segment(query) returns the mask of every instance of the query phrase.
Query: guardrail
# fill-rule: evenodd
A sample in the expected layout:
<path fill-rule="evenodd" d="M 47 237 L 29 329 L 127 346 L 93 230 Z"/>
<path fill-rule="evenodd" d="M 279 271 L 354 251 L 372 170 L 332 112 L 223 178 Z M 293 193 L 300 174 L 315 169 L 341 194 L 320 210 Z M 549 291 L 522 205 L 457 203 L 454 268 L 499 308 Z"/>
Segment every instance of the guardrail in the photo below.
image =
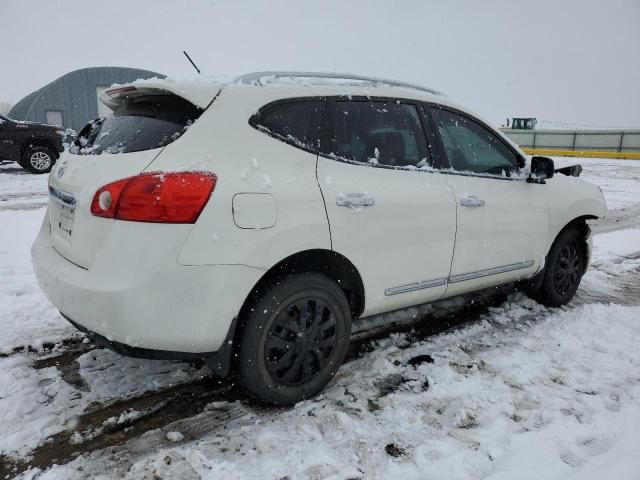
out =
<path fill-rule="evenodd" d="M 515 130 L 503 127 L 502 131 L 528 154 L 592 157 L 619 158 L 640 159 L 640 129 L 628 130 Z"/>

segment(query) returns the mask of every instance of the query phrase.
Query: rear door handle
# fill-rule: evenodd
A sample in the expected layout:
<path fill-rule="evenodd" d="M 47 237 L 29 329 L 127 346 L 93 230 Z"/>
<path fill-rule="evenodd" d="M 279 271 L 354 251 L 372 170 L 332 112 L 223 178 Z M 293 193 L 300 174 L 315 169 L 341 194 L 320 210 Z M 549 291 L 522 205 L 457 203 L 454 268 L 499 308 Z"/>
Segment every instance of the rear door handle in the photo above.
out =
<path fill-rule="evenodd" d="M 354 207 L 367 206 L 371 206 L 375 205 L 375 199 L 372 197 L 364 194 L 358 193 L 349 193 L 347 194 L 341 194 L 337 196 L 336 201 L 336 206 Z"/>
<path fill-rule="evenodd" d="M 460 200 L 460 205 L 466 207 L 480 207 L 485 206 L 485 202 L 484 200 L 479 198 L 474 195 L 467 195 L 469 196 L 462 197 Z"/>

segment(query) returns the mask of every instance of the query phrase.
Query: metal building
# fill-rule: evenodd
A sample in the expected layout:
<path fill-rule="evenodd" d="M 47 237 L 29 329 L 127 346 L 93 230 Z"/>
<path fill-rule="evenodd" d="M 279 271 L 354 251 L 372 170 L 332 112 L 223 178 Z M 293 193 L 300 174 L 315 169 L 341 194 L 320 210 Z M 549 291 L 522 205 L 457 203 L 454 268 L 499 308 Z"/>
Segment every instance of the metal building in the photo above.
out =
<path fill-rule="evenodd" d="M 145 79 L 155 77 L 164 78 L 164 75 L 151 71 L 120 67 L 95 67 L 77 70 L 66 74 L 20 100 L 7 115 L 12 119 L 38 122 L 70 128 L 79 131 L 88 121 L 110 113 L 109 109 L 98 101 L 98 96 L 115 83 L 121 84 L 133 81 L 137 79 Z"/>

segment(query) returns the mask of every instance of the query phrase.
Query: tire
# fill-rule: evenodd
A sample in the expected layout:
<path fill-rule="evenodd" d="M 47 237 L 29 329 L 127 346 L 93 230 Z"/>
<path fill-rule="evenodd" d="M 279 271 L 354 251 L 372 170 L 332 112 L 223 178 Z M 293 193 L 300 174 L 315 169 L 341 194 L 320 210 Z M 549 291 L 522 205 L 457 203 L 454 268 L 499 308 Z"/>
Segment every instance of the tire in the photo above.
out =
<path fill-rule="evenodd" d="M 534 299 L 546 306 L 557 307 L 564 305 L 573 298 L 579 286 L 581 279 L 587 268 L 587 248 L 583 237 L 576 228 L 568 228 L 561 232 L 553 243 L 546 260 L 546 265 L 535 291 L 529 293 Z"/>
<path fill-rule="evenodd" d="M 22 167 L 35 174 L 42 174 L 50 172 L 55 162 L 55 156 L 53 150 L 48 147 L 35 146 L 31 147 L 28 147 L 23 153 L 19 163 Z"/>
<path fill-rule="evenodd" d="M 336 283 L 324 275 L 313 273 L 296 273 L 262 291 L 243 319 L 236 372 L 242 387 L 251 397 L 260 402 L 280 406 L 291 405 L 315 395 L 331 380 L 344 360 L 349 344 L 351 321 L 351 312 L 346 296 Z"/>

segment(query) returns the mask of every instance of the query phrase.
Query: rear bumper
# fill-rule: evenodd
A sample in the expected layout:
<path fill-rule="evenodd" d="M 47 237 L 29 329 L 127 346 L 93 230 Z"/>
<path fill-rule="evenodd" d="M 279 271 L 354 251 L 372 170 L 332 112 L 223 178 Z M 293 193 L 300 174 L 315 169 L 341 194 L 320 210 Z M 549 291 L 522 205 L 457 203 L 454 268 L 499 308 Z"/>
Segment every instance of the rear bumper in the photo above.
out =
<path fill-rule="evenodd" d="M 109 348 L 131 355 L 136 353 L 147 358 L 180 358 L 180 354 L 193 355 L 197 358 L 210 357 L 223 347 L 233 323 L 245 299 L 262 274 L 262 270 L 239 265 L 179 266 L 174 255 L 161 255 L 163 239 L 154 239 L 152 250 L 158 254 L 158 258 L 146 259 L 135 245 L 128 244 L 122 239 L 105 241 L 101 248 L 99 259 L 87 270 L 67 261 L 51 245 L 47 216 L 42 228 L 32 248 L 32 260 L 39 284 L 46 296 L 59 311 L 81 329 L 103 338 Z M 152 351 L 153 355 L 141 354 L 143 350 Z"/>
<path fill-rule="evenodd" d="M 97 333 L 75 322 L 63 313 L 60 312 L 62 316 L 78 330 L 88 335 L 95 344 L 101 347 L 107 348 L 121 355 L 135 358 L 161 360 L 194 360 L 211 358 L 215 356 L 218 352 L 204 352 L 198 353 L 180 352 L 165 350 L 158 350 L 131 346 L 114 340 L 110 340 L 104 336 Z"/>
<path fill-rule="evenodd" d="M 110 340 L 105 337 L 82 326 L 63 314 L 60 314 L 76 328 L 90 337 L 95 344 L 111 350 L 124 356 L 144 359 L 161 360 L 177 360 L 192 361 L 196 360 L 205 361 L 212 371 L 218 375 L 224 377 L 229 373 L 231 363 L 232 343 L 235 331 L 236 323 L 236 319 L 234 319 L 225 340 L 218 351 L 214 352 L 204 352 L 200 353 L 180 352 L 164 350 L 157 350 L 130 346 L 119 342 Z"/>

